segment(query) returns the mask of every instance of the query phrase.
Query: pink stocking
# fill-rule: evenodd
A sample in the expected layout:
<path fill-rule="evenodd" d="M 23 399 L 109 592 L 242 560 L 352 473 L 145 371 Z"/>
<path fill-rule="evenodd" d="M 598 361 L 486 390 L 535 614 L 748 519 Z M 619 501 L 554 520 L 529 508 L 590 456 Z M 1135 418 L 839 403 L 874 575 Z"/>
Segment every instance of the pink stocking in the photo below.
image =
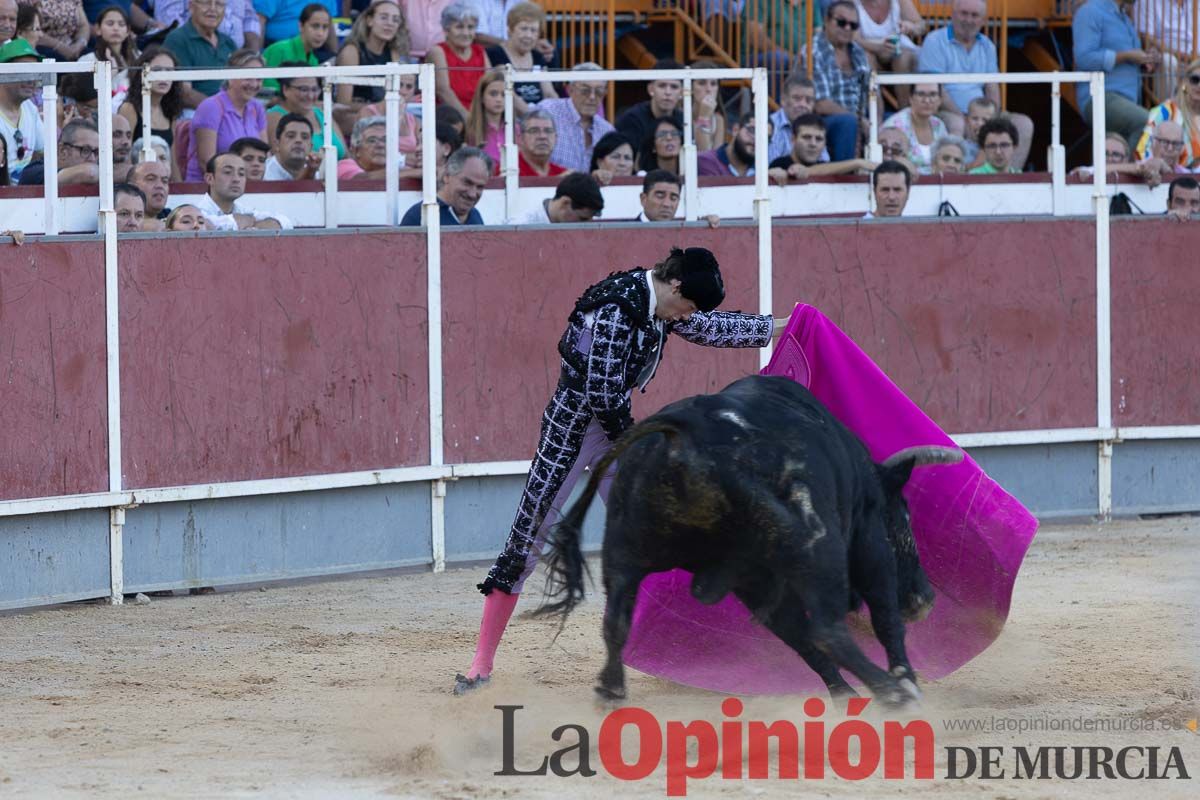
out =
<path fill-rule="evenodd" d="M 508 594 L 498 589 L 493 589 L 485 598 L 483 611 L 476 652 L 466 677 L 470 679 L 490 676 L 493 668 L 493 660 L 508 622 L 519 598 L 519 594 Z"/>

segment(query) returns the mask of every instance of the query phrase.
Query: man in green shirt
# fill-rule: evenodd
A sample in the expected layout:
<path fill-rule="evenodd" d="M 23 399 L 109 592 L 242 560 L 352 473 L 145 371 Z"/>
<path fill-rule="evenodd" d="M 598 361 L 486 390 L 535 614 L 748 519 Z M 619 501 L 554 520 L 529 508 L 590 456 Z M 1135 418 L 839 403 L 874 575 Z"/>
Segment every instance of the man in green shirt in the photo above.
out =
<path fill-rule="evenodd" d="M 190 19 L 169 34 L 164 41 L 164 47 L 175 55 L 181 69 L 192 68 L 212 68 L 225 66 L 229 57 L 237 48 L 231 37 L 217 30 L 225 14 L 225 0 L 189 0 Z M 221 80 L 192 82 L 181 82 L 184 107 L 194 108 L 205 99 L 217 93 L 221 87 Z"/>
<path fill-rule="evenodd" d="M 1020 172 L 1011 164 L 1018 139 L 1018 133 L 1014 124 L 1005 116 L 1000 115 L 987 121 L 979 128 L 978 141 L 985 158 L 985 164 L 971 170 L 969 174 L 1012 174 Z"/>

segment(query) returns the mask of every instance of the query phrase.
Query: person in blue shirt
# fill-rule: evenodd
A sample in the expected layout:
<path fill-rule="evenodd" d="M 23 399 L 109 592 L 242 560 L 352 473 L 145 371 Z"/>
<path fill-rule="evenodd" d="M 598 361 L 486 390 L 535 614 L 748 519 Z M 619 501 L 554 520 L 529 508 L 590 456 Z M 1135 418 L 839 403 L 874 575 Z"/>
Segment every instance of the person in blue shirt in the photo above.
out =
<path fill-rule="evenodd" d="M 1161 66 L 1162 54 L 1152 49 L 1143 51 L 1136 27 L 1130 15 L 1134 3 L 1114 0 L 1090 0 L 1075 11 L 1072 23 L 1075 69 L 1082 71 L 1103 71 L 1105 75 L 1105 125 L 1107 130 L 1120 132 L 1134 148 L 1147 121 L 1149 111 L 1141 105 L 1141 84 L 1144 70 L 1148 73 Z M 1079 83 L 1077 97 L 1085 122 L 1091 125 L 1092 101 L 1089 84 Z"/>
<path fill-rule="evenodd" d="M 302 12 L 313 0 L 254 0 L 253 6 L 264 22 L 263 37 L 266 46 L 299 35 L 300 29 L 299 17 Z M 334 18 L 341 16 L 340 3 L 335 0 L 319 0 Z M 336 49 L 336 36 L 331 28 L 330 38 L 325 45 L 327 49 Z"/>
<path fill-rule="evenodd" d="M 492 161 L 481 149 L 467 146 L 460 148 L 450 155 L 445 164 L 443 183 L 437 194 L 442 226 L 475 225 L 484 225 L 484 220 L 475 208 L 492 173 Z M 415 203 L 405 214 L 400 224 L 404 226 L 421 226 L 421 203 Z"/>
<path fill-rule="evenodd" d="M 122 9 L 130 20 L 132 29 L 138 34 L 149 33 L 162 28 L 163 24 L 149 16 L 140 6 L 133 4 L 131 0 L 82 0 L 82 6 L 89 23 L 95 25 L 101 12 L 111 6 L 116 6 Z"/>

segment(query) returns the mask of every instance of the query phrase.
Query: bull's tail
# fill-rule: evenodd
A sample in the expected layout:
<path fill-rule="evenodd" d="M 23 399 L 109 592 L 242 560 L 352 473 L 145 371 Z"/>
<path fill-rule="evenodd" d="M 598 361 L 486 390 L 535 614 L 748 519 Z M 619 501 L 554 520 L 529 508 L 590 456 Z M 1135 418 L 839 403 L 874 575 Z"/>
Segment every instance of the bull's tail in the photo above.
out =
<path fill-rule="evenodd" d="M 548 573 L 545 598 L 542 605 L 533 613 L 537 615 L 561 615 L 564 626 L 566 618 L 585 595 L 585 577 L 588 571 L 581 549 L 582 526 L 587 512 L 595 496 L 601 481 L 612 465 L 633 444 L 652 434 L 676 434 L 680 431 L 676 423 L 653 419 L 634 426 L 623 435 L 595 466 L 581 495 L 552 529 L 547 539 L 544 561 Z"/>

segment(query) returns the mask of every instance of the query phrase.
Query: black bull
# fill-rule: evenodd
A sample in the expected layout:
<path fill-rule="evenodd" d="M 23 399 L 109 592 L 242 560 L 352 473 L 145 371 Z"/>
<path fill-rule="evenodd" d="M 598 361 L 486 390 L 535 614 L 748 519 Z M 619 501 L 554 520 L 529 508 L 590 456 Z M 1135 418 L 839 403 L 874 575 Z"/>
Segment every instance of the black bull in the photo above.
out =
<path fill-rule="evenodd" d="M 844 669 L 861 679 L 881 701 L 895 706 L 917 696 L 916 677 L 906 655 L 904 620 L 921 619 L 932 607 L 933 593 L 920 564 L 902 491 L 915 465 L 961 461 L 961 450 L 929 446 L 900 452 L 881 465 L 872 461 L 865 446 L 804 387 L 785 377 L 754 376 L 740 379 L 717 394 L 692 397 L 669 405 L 629 430 L 596 467 L 582 495 L 550 535 L 548 601 L 538 612 L 566 615 L 584 598 L 585 565 L 580 547 L 582 522 L 600 481 L 613 461 L 620 459 L 609 497 L 602 555 L 603 579 L 607 597 L 604 632 L 608 656 L 596 690 L 605 699 L 621 699 L 625 693 L 621 654 L 629 633 L 638 586 L 647 574 L 680 567 L 693 573 L 692 594 L 703 603 L 715 603 L 732 591 L 763 624 L 801 656 L 836 696 L 854 693 L 839 672 Z M 888 672 L 873 664 L 853 641 L 844 619 L 860 598 L 868 604 L 873 631 L 888 655 Z"/>

